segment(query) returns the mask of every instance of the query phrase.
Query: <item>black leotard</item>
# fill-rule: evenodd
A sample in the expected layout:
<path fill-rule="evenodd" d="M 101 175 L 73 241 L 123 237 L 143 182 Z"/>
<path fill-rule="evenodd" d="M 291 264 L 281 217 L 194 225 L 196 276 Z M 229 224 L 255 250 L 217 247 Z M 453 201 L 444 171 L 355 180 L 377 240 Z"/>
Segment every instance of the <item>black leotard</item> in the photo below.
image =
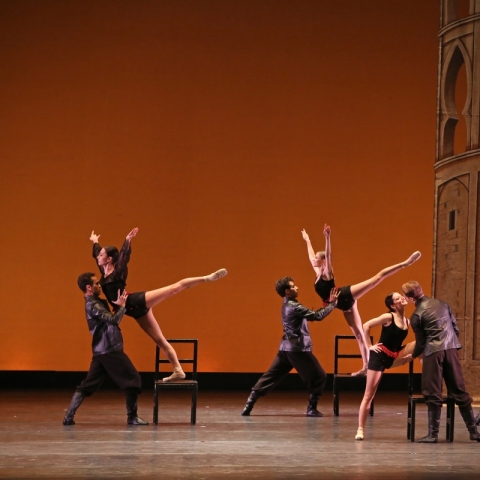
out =
<path fill-rule="evenodd" d="M 131 244 L 126 239 L 120 251 L 112 273 L 105 277 L 104 272 L 104 268 L 98 264 L 97 257 L 102 248 L 98 243 L 94 243 L 93 248 L 93 254 L 101 273 L 100 285 L 108 301 L 115 311 L 119 306 L 113 303 L 118 297 L 118 291 L 123 292 L 126 286 L 126 282 L 128 274 L 128 264 L 131 252 Z M 145 299 L 145 292 L 136 292 L 128 295 L 126 303 L 126 315 L 130 316 L 137 319 L 147 314 L 149 310 L 146 306 Z"/>
<path fill-rule="evenodd" d="M 389 326 L 383 325 L 380 337 L 378 343 L 380 343 L 389 350 L 394 353 L 399 352 L 402 348 L 402 344 L 408 334 L 408 329 L 404 330 L 398 327 L 395 323 L 393 313 L 392 314 L 392 320 Z M 368 369 L 378 371 L 383 371 L 391 367 L 395 359 L 395 358 L 388 355 L 384 352 L 379 352 L 371 351 L 368 365 Z"/>
<path fill-rule="evenodd" d="M 351 309 L 355 302 L 355 300 L 351 293 L 351 289 L 350 285 L 346 286 L 339 287 L 340 294 L 338 298 L 336 308 L 337 308 L 343 311 Z M 321 275 L 314 285 L 315 290 L 317 294 L 321 297 L 324 302 L 327 302 L 330 296 L 331 289 L 335 287 L 335 283 L 334 278 L 328 280 L 324 280 Z"/>

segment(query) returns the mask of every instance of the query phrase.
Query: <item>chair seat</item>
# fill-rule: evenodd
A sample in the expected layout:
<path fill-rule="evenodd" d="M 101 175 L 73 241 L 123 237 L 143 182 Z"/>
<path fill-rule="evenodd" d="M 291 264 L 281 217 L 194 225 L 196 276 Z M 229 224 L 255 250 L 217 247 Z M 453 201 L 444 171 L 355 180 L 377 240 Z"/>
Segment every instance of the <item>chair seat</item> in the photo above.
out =
<path fill-rule="evenodd" d="M 409 400 L 414 402 L 417 403 L 426 403 L 425 399 L 423 395 L 417 394 L 419 395 L 409 395 Z M 449 395 L 443 395 L 442 398 L 442 402 L 445 403 L 454 403 L 454 398 Z"/>
<path fill-rule="evenodd" d="M 170 382 L 163 382 L 162 380 L 158 380 L 154 382 L 156 386 L 160 386 L 164 388 L 190 388 L 194 386 L 198 386 L 198 382 L 194 380 L 191 380 L 186 379 L 182 380 L 177 380 Z"/>

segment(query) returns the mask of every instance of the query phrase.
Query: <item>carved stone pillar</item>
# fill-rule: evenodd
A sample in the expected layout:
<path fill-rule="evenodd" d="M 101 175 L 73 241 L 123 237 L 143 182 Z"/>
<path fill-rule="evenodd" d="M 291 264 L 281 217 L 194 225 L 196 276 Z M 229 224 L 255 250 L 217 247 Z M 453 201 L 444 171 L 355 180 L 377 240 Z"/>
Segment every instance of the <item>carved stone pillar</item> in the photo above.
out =
<path fill-rule="evenodd" d="M 469 393 L 480 398 L 480 191 L 479 187 L 480 169 L 480 0 L 441 0 L 439 44 L 437 123 L 437 143 L 435 169 L 435 213 L 433 279 L 432 291 L 434 296 L 449 303 L 459 323 L 463 348 L 460 353 Z M 464 151 L 459 153 L 454 150 L 459 140 L 455 138 L 458 121 L 464 121 L 466 134 Z M 465 68 L 466 85 L 462 85 L 467 97 L 464 105 L 458 105 L 454 94 L 459 91 L 459 70 Z"/>

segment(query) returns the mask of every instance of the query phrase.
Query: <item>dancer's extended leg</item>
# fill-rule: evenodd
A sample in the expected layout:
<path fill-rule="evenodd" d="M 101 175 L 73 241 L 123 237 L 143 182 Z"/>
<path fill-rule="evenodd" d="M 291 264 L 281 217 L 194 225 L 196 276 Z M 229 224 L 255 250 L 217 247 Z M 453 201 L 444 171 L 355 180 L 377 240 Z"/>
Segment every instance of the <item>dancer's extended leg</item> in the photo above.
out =
<path fill-rule="evenodd" d="M 404 365 L 410 361 L 409 359 L 405 360 L 405 357 L 410 354 L 412 354 L 415 347 L 416 342 L 412 341 L 407 344 L 399 353 L 399 355 L 395 359 L 391 367 L 389 368 L 395 368 Z"/>
<path fill-rule="evenodd" d="M 147 314 L 137 319 L 137 321 L 141 328 L 149 335 L 162 351 L 172 365 L 173 369 L 173 373 L 166 381 L 185 379 L 185 374 L 178 360 L 177 354 L 172 346 L 166 340 L 151 310 L 149 310 Z"/>
<path fill-rule="evenodd" d="M 351 309 L 343 312 L 345 318 L 353 333 L 357 340 L 359 347 L 363 362 L 363 366 L 361 370 L 351 375 L 355 376 L 360 375 L 365 375 L 367 370 L 369 355 L 369 349 L 367 345 L 360 315 L 358 311 L 357 302 L 355 302 Z"/>
<path fill-rule="evenodd" d="M 193 277 L 184 279 L 174 284 L 154 290 L 147 291 L 145 295 L 146 304 L 147 308 L 151 308 L 166 299 L 179 293 L 184 290 L 206 282 L 217 280 L 225 276 L 228 272 L 224 269 L 222 269 L 209 275 L 202 277 Z"/>
<path fill-rule="evenodd" d="M 359 411 L 359 421 L 357 433 L 354 440 L 363 440 L 364 436 L 364 428 L 366 421 L 373 399 L 375 395 L 382 376 L 383 372 L 380 371 L 368 370 L 367 375 L 366 388 L 364 396 L 362 400 L 361 405 Z"/>
<path fill-rule="evenodd" d="M 415 262 L 421 257 L 421 253 L 418 251 L 416 251 L 405 261 L 401 263 L 388 267 L 382 270 L 378 273 L 369 279 L 357 284 L 351 285 L 351 293 L 354 299 L 357 300 L 369 291 L 374 288 L 379 284 L 386 278 L 394 274 L 403 268 L 408 266 Z"/>

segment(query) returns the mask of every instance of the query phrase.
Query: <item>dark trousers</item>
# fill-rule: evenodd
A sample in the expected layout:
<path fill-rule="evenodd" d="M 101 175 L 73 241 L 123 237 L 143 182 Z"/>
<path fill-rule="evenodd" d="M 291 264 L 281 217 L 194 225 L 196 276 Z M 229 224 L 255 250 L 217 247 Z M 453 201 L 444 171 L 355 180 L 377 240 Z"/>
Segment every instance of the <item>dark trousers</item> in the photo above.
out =
<path fill-rule="evenodd" d="M 457 349 L 451 349 L 437 352 L 423 358 L 422 378 L 422 392 L 427 404 L 442 406 L 442 381 L 444 378 L 448 392 L 453 398 L 456 404 L 460 407 L 464 407 L 472 404 L 472 399 L 466 391 L 465 383 L 461 366 L 458 357 Z"/>
<path fill-rule="evenodd" d="M 264 396 L 286 377 L 287 374 L 294 368 L 296 369 L 301 378 L 305 383 L 310 394 L 321 395 L 324 389 L 327 378 L 326 374 L 317 359 L 312 352 L 299 352 L 279 351 L 276 357 L 266 373 L 260 378 L 252 389 L 260 396 Z"/>
<path fill-rule="evenodd" d="M 126 394 L 131 393 L 139 394 L 141 391 L 141 380 L 140 375 L 127 355 L 121 350 L 93 357 L 90 366 L 87 376 L 76 389 L 77 392 L 81 392 L 86 396 L 92 395 L 102 384 L 107 376 L 110 376 L 115 382 Z"/>

